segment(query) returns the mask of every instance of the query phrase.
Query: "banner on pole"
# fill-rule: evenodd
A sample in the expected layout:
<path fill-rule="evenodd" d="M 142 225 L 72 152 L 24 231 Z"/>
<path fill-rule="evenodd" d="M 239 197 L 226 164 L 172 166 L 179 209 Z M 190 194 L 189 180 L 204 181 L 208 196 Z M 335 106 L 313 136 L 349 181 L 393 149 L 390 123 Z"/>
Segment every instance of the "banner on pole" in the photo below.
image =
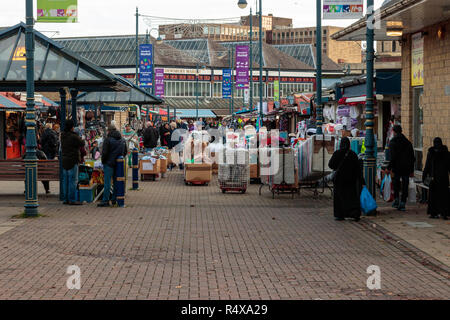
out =
<path fill-rule="evenodd" d="M 280 99 L 279 81 L 277 80 L 275 80 L 274 83 L 274 101 L 279 101 Z"/>
<path fill-rule="evenodd" d="M 323 0 L 323 19 L 358 19 L 363 17 L 363 0 Z"/>
<path fill-rule="evenodd" d="M 231 98 L 231 69 L 223 69 L 222 86 L 222 97 L 225 98 Z"/>
<path fill-rule="evenodd" d="M 153 83 L 153 75 L 152 73 L 153 69 L 152 44 L 140 44 L 139 47 L 139 83 L 141 87 L 151 87 Z"/>
<path fill-rule="evenodd" d="M 78 22 L 77 0 L 37 0 L 37 22 L 60 23 L 74 23 Z"/>
<path fill-rule="evenodd" d="M 249 88 L 249 46 L 245 45 L 237 45 L 236 48 L 236 88 L 238 89 Z"/>
<path fill-rule="evenodd" d="M 244 89 L 244 102 L 245 104 L 249 104 L 250 93 L 250 89 Z"/>
<path fill-rule="evenodd" d="M 164 98 L 164 69 L 160 68 L 156 69 L 155 70 L 155 94 L 157 97 Z"/>

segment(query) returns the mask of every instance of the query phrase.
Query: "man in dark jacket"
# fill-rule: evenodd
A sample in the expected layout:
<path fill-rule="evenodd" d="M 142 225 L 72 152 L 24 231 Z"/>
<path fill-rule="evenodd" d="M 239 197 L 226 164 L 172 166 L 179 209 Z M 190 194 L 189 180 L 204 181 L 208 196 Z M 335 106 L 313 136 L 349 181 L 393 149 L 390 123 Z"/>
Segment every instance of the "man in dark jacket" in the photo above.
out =
<path fill-rule="evenodd" d="M 405 207 L 408 194 L 409 177 L 413 175 L 415 159 L 413 147 L 411 143 L 402 133 L 402 129 L 400 125 L 395 125 L 393 129 L 394 133 L 394 138 L 390 141 L 389 147 L 391 158 L 388 168 L 388 170 L 392 170 L 393 174 L 394 200 L 393 207 L 399 209 L 397 210 L 405 211 Z M 400 189 L 401 191 L 401 199 L 400 196 Z"/>
<path fill-rule="evenodd" d="M 43 132 L 40 143 L 42 150 L 45 154 L 47 159 L 49 160 L 53 160 L 56 156 L 58 151 L 59 144 L 58 137 L 57 133 L 52 129 L 52 125 L 51 123 L 47 123 Z"/>
<path fill-rule="evenodd" d="M 151 122 L 147 122 L 147 126 L 143 133 L 143 142 L 145 150 L 145 152 L 151 152 L 153 148 L 157 147 L 158 137 L 159 139 L 159 133 L 157 129 L 155 128 Z"/>
<path fill-rule="evenodd" d="M 103 143 L 102 152 L 102 161 L 104 173 L 104 190 L 102 202 L 97 206 L 102 207 L 106 207 L 110 206 L 109 201 L 110 199 L 114 205 L 116 201 L 116 177 L 115 173 L 116 163 L 117 158 L 120 156 L 126 157 L 128 151 L 125 140 L 124 140 L 119 132 L 113 124 L 108 127 L 108 133 L 106 138 Z M 111 188 L 111 180 L 113 180 L 113 192 L 112 197 L 110 193 Z"/>
<path fill-rule="evenodd" d="M 71 120 L 66 121 L 64 130 L 61 135 L 61 148 L 63 172 L 63 199 L 65 199 L 64 204 L 77 205 L 82 204 L 77 199 L 78 167 L 81 160 L 80 148 L 85 145 L 83 141 L 74 131 L 74 122 Z"/>

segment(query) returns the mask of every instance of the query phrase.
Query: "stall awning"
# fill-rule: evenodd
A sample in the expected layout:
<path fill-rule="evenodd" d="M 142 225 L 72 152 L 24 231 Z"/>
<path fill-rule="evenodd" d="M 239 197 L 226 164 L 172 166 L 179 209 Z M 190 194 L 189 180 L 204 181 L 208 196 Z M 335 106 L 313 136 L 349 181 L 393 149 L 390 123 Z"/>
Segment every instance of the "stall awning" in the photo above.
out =
<path fill-rule="evenodd" d="M 124 112 L 129 110 L 129 106 L 101 106 L 101 112 Z M 80 107 L 82 107 L 86 110 L 92 110 L 92 111 L 96 110 L 96 105 L 83 105 Z"/>
<path fill-rule="evenodd" d="M 8 96 L 4 93 L 0 93 L 0 109 L 4 109 L 12 111 L 15 110 L 19 110 L 23 111 L 26 107 L 26 106 L 25 102 L 23 102 L 10 96 Z"/>
<path fill-rule="evenodd" d="M 196 109 L 177 109 L 177 117 L 182 118 L 196 118 L 197 112 L 196 114 Z M 215 113 L 208 109 L 198 109 L 198 117 L 205 118 L 215 118 L 217 117 Z"/>

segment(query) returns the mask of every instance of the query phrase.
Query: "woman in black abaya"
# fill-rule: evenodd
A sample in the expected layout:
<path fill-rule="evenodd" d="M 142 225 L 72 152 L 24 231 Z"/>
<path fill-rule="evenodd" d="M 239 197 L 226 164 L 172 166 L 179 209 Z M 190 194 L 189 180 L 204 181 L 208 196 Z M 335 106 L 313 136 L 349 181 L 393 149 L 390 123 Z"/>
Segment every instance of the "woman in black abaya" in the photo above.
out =
<path fill-rule="evenodd" d="M 360 196 L 362 188 L 362 170 L 357 154 L 350 149 L 350 140 L 345 136 L 341 141 L 339 150 L 335 151 L 328 165 L 331 169 L 335 170 L 334 183 L 334 216 L 336 220 L 343 220 L 346 218 L 352 218 L 356 221 L 359 221 L 361 213 L 360 202 Z"/>
<path fill-rule="evenodd" d="M 423 173 L 423 180 L 426 181 L 428 177 L 432 179 L 429 185 L 429 190 L 428 211 L 427 211 L 431 218 L 438 218 L 439 214 L 444 219 L 448 219 L 450 208 L 449 176 L 450 170 L 450 155 L 447 146 L 443 145 L 441 138 L 436 137 L 433 142 L 433 147 L 429 148 L 427 156 L 426 163 Z"/>

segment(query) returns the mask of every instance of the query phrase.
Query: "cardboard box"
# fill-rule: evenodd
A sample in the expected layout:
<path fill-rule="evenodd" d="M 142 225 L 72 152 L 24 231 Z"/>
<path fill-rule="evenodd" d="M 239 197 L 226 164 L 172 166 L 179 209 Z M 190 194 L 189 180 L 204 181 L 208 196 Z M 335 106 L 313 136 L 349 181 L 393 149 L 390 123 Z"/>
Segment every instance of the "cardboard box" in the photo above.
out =
<path fill-rule="evenodd" d="M 210 182 L 212 178 L 212 165 L 210 164 L 185 164 L 185 181 L 188 182 Z"/>
<path fill-rule="evenodd" d="M 259 178 L 259 168 L 258 164 L 250 164 L 250 177 L 251 179 L 255 179 Z"/>
<path fill-rule="evenodd" d="M 160 161 L 160 166 L 161 164 L 160 171 L 162 173 L 166 173 L 167 171 L 168 163 L 168 159 L 162 159 L 158 160 Z"/>
<path fill-rule="evenodd" d="M 153 164 L 151 160 L 140 160 L 139 163 L 140 174 L 160 174 L 161 170 L 161 160 L 155 160 L 157 161 Z"/>

